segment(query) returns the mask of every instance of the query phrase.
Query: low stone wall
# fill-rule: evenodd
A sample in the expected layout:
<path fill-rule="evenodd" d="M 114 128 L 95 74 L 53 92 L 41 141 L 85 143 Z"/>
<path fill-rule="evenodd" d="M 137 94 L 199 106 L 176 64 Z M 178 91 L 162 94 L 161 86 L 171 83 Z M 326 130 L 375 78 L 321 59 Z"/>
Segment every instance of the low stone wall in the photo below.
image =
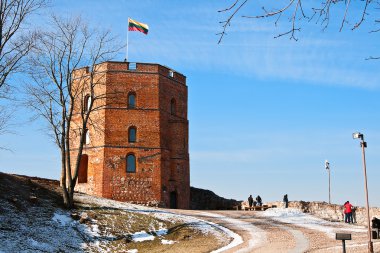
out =
<path fill-rule="evenodd" d="M 190 209 L 195 210 L 223 210 L 234 209 L 237 207 L 236 206 L 240 205 L 241 201 L 237 201 L 233 199 L 226 199 L 217 195 L 213 192 L 209 190 L 201 189 L 193 187 L 191 187 L 190 192 Z"/>
<path fill-rule="evenodd" d="M 343 205 L 329 204 L 325 202 L 316 202 L 294 201 L 289 201 L 289 208 L 294 208 L 300 210 L 305 213 L 309 213 L 321 218 L 331 221 L 340 222 L 344 220 L 344 216 L 343 211 L 344 210 Z M 360 225 L 367 225 L 367 217 L 366 208 L 362 207 L 355 207 L 355 211 L 353 214 L 354 222 Z M 375 207 L 370 209 L 370 213 L 371 221 L 373 217 L 380 218 L 380 208 Z M 283 202 L 272 202 L 266 204 L 272 205 L 276 205 L 279 207 L 283 207 Z"/>

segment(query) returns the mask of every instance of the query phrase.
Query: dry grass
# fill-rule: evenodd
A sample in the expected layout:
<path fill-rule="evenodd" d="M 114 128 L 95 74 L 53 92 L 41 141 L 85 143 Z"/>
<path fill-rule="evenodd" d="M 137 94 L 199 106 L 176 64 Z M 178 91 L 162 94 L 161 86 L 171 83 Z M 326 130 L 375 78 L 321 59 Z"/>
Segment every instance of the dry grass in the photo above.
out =
<path fill-rule="evenodd" d="M 134 210 L 128 211 L 115 208 L 108 208 L 85 204 L 76 203 L 78 209 L 76 211 L 87 214 L 90 219 L 88 226 L 96 224 L 98 227 L 100 235 L 98 239 L 99 243 L 90 243 L 86 251 L 91 252 L 125 252 L 128 250 L 136 249 L 140 252 L 192 252 L 197 253 L 206 252 L 210 252 L 226 245 L 230 242 L 231 238 L 223 234 L 216 236 L 210 233 L 206 234 L 196 227 L 200 224 L 164 220 L 156 217 L 152 211 L 147 212 Z M 145 231 L 154 236 L 154 240 L 148 240 L 140 242 L 136 242 L 132 240 L 132 235 L 137 232 Z M 158 236 L 156 232 L 161 229 L 168 229 L 167 234 Z M 174 241 L 174 244 L 163 244 L 162 240 Z"/>

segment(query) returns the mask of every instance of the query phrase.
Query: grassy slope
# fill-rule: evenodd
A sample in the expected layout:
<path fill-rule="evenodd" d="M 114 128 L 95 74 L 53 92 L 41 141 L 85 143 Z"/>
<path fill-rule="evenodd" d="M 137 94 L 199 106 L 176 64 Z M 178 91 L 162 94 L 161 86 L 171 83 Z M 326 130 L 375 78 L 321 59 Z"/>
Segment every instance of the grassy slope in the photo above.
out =
<path fill-rule="evenodd" d="M 82 216 L 88 216 L 83 226 L 77 221 L 73 221 L 69 224 L 57 224 L 53 217 L 57 212 L 69 215 L 66 211 L 61 209 L 62 200 L 59 194 L 59 185 L 58 181 L 0 173 L 0 249 L 4 251 L 11 250 L 23 250 L 33 252 L 37 250 L 50 252 L 60 250 L 64 252 L 80 252 L 83 245 L 86 252 L 103 252 L 108 250 L 112 252 L 125 252 L 129 249 L 136 249 L 140 252 L 209 252 L 223 246 L 229 242 L 229 238 L 222 234 L 201 232 L 197 223 L 173 219 L 161 218 L 159 214 L 162 210 L 145 210 L 143 206 L 138 210 L 106 206 L 98 202 L 84 201 L 76 203 L 76 209 L 72 211 Z M 154 235 L 154 240 L 139 242 L 132 241 L 132 235 L 142 230 Z M 156 232 L 167 228 L 168 234 L 157 237 Z M 59 232 L 57 244 L 52 243 L 54 236 Z M 174 241 L 174 244 L 163 244 L 162 240 Z M 86 194 L 81 196 L 86 198 Z"/>

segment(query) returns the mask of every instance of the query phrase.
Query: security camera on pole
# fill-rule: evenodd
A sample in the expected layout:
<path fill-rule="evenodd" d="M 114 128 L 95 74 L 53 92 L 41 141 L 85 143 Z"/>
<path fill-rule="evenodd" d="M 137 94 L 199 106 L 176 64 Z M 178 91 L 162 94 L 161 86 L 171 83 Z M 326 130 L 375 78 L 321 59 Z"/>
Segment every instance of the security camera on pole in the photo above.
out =
<path fill-rule="evenodd" d="M 330 172 L 330 165 L 328 161 L 329 160 L 325 160 L 325 169 L 328 170 L 329 180 L 329 204 L 331 204 L 331 187 Z"/>

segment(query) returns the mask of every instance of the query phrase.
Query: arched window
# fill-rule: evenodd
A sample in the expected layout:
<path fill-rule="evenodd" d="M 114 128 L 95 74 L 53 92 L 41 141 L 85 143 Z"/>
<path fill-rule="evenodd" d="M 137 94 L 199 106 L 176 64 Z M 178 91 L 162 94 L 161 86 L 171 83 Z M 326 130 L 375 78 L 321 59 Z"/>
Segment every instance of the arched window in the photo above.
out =
<path fill-rule="evenodd" d="M 128 142 L 132 143 L 136 142 L 136 139 L 137 131 L 136 127 L 132 126 L 128 129 Z"/>
<path fill-rule="evenodd" d="M 80 161 L 80 165 L 78 173 L 78 183 L 87 183 L 88 167 L 88 155 L 84 154 L 82 154 Z"/>
<path fill-rule="evenodd" d="M 172 98 L 171 101 L 171 105 L 170 110 L 172 115 L 175 115 L 176 113 L 176 102 L 174 98 Z"/>
<path fill-rule="evenodd" d="M 134 154 L 128 154 L 126 158 L 126 171 L 129 173 L 135 173 L 136 171 L 136 159 Z"/>
<path fill-rule="evenodd" d="M 85 144 L 88 144 L 86 145 L 90 144 L 90 134 L 88 129 L 86 129 L 85 132 Z"/>
<path fill-rule="evenodd" d="M 128 96 L 128 108 L 131 109 L 135 109 L 136 107 L 136 94 L 134 93 L 129 93 Z"/>
<path fill-rule="evenodd" d="M 91 96 L 88 94 L 87 94 L 84 99 L 84 111 L 87 112 L 90 110 L 91 102 Z"/>

